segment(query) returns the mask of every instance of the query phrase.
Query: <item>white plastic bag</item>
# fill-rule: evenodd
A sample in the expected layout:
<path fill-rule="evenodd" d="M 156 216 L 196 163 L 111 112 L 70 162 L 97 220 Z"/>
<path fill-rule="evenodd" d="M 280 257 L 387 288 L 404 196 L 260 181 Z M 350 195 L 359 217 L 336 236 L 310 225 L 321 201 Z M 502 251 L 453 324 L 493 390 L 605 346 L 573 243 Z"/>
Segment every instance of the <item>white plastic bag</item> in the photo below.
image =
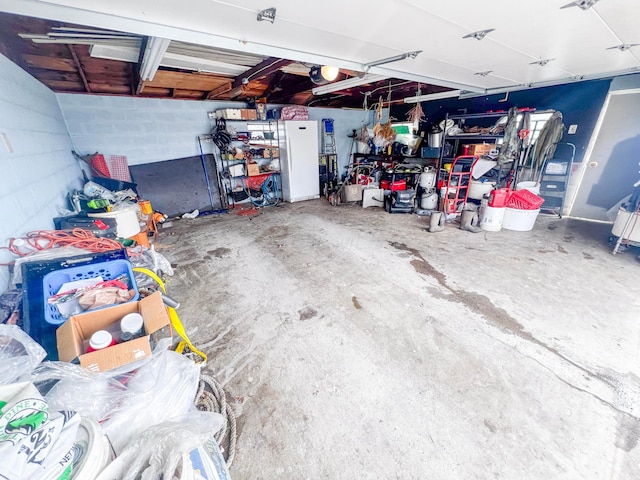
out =
<path fill-rule="evenodd" d="M 218 413 L 194 411 L 146 429 L 135 437 L 118 456 L 99 476 L 96 480 L 135 480 L 139 478 L 143 480 L 172 479 L 181 461 L 189 464 L 183 464 L 183 468 L 192 468 L 185 453 L 202 445 L 220 429 L 223 423 L 223 417 Z"/>
<path fill-rule="evenodd" d="M 178 415 L 186 413 L 193 409 L 199 383 L 200 371 L 199 366 L 187 358 L 169 349 L 154 357 L 132 375 L 127 384 L 127 393 L 122 399 L 122 403 L 102 425 L 105 433 L 109 438 L 116 453 L 119 454 L 129 442 L 151 426 L 156 425 Z"/>
<path fill-rule="evenodd" d="M 46 351 L 25 332 L 15 325 L 0 325 L 0 385 L 13 383 L 30 374 L 34 368 L 42 362 L 46 355 Z"/>

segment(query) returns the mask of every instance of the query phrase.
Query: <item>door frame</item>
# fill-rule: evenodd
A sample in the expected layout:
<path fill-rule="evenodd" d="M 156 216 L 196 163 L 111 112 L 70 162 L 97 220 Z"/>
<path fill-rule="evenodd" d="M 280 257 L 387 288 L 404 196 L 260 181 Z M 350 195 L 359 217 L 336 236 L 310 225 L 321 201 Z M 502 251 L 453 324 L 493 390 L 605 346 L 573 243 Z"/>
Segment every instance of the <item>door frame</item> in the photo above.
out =
<path fill-rule="evenodd" d="M 572 217 L 571 213 L 579 192 L 582 187 L 583 180 L 590 162 L 594 149 L 608 110 L 612 97 L 615 95 L 640 94 L 640 88 L 609 91 L 601 109 L 598 119 L 595 126 L 584 156 L 579 173 L 579 179 L 575 182 L 567 205 L 565 209 L 566 216 L 570 216 L 573 218 L 578 218 L 582 219 L 582 217 Z M 586 220 L 602 223 L 612 223 L 599 220 L 585 219 Z"/>

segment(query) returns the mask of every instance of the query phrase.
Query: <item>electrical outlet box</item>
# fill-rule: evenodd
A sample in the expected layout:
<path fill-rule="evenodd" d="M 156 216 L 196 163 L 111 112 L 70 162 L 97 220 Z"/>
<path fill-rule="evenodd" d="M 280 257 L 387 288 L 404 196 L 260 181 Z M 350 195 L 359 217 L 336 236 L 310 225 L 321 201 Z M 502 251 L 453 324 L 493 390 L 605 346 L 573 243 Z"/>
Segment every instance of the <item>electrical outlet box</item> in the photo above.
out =
<path fill-rule="evenodd" d="M 575 124 L 571 125 L 570 125 L 568 129 L 568 134 L 575 134 L 578 126 Z"/>

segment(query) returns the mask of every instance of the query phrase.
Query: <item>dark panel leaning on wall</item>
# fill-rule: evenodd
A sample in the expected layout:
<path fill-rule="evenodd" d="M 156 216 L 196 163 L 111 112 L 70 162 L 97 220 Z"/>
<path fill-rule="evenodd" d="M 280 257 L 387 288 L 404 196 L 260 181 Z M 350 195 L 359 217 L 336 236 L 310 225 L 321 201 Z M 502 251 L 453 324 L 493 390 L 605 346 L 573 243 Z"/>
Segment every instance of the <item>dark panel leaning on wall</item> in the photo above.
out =
<path fill-rule="evenodd" d="M 178 159 L 132 166 L 130 170 L 140 196 L 150 201 L 154 210 L 173 216 L 199 209 L 201 211 L 212 210 L 207 187 L 201 156 L 195 156 Z M 217 182 L 213 157 L 206 154 L 207 167 L 213 200 L 213 210 L 221 209 L 221 203 L 217 187 Z"/>
<path fill-rule="evenodd" d="M 469 113 L 484 113 L 488 111 L 508 110 L 511 106 L 534 108 L 539 111 L 550 109 L 560 111 L 563 115 L 563 122 L 567 128 L 573 124 L 578 126 L 575 134 L 571 135 L 565 134 L 561 141 L 574 143 L 576 147 L 576 161 L 581 163 L 608 92 L 611 80 L 607 79 L 574 83 L 563 85 L 518 91 L 507 94 L 491 95 L 462 100 L 450 99 L 422 103 L 422 107 L 427 118 L 421 128 L 428 128 L 433 122 L 437 123 L 444 119 L 446 113 L 452 114 Z M 401 104 L 392 106 L 391 115 L 401 121 L 406 120 L 406 113 L 414 106 Z"/>

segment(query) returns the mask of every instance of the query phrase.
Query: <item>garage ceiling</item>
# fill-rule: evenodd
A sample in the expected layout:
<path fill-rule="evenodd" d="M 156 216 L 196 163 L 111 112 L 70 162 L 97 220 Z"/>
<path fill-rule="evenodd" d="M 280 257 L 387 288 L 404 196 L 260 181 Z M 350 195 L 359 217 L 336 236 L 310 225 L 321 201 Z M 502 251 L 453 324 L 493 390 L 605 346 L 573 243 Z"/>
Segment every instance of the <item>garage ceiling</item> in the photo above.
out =
<path fill-rule="evenodd" d="M 33 56 L 47 56 L 58 47 L 59 58 L 67 61 L 68 82 L 75 83 L 75 91 L 195 98 L 238 99 L 266 97 L 269 102 L 343 106 L 361 106 L 366 91 L 387 94 L 384 89 L 391 83 L 394 101 L 415 94 L 419 83 L 422 95 L 456 88 L 466 95 L 493 93 L 640 72 L 640 30 L 635 26 L 640 15 L 640 3 L 636 0 L 546 0 L 542 2 L 507 0 L 461 0 L 455 1 L 389 0 L 385 2 L 327 0 L 313 3 L 296 0 L 273 0 L 267 3 L 250 0 L 187 0 L 181 3 L 167 0 L 48 0 L 4 0 L 0 9 L 23 16 L 5 15 L 0 36 L 4 53 L 56 90 L 65 92 L 55 75 L 56 69 L 34 64 Z M 88 45 L 30 44 L 33 39 L 15 38 L 16 33 L 52 33 L 51 28 L 70 25 L 106 29 L 132 34 L 139 47 L 150 36 L 170 39 L 169 54 L 202 58 L 242 66 L 245 72 L 209 73 L 163 64 L 154 80 L 140 83 L 138 63 L 91 58 Z M 327 94 L 313 94 L 307 68 L 315 64 L 341 67 L 339 80 L 368 73 L 385 79 Z M 276 8 L 275 21 L 258 20 L 258 12 L 271 7 Z M 415 50 L 421 52 L 415 57 L 370 66 Z M 96 69 L 103 73 L 93 83 L 90 77 Z M 34 16 L 50 20 L 42 23 L 24 18 Z M 108 79 L 112 67 L 119 81 Z M 87 64 L 84 81 L 79 69 Z"/>

